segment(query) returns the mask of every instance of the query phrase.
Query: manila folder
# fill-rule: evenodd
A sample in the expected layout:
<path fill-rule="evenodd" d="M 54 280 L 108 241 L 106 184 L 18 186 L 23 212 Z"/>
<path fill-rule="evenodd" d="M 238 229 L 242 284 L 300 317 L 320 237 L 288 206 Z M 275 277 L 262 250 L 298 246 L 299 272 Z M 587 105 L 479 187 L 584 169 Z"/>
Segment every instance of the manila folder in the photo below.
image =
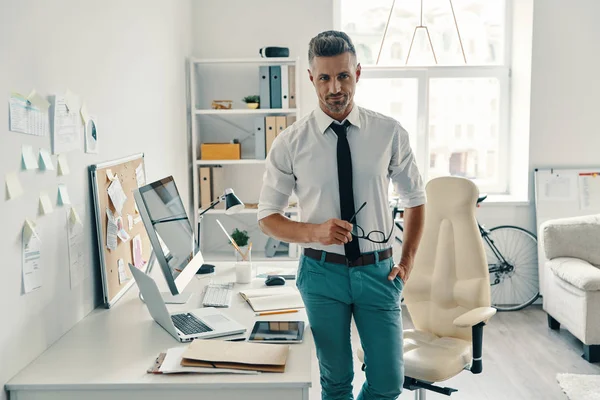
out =
<path fill-rule="evenodd" d="M 181 366 L 205 366 L 217 368 L 225 368 L 251 370 L 269 372 L 284 372 L 289 352 L 289 345 L 269 344 L 224 341 L 218 340 L 194 340 L 183 354 Z"/>

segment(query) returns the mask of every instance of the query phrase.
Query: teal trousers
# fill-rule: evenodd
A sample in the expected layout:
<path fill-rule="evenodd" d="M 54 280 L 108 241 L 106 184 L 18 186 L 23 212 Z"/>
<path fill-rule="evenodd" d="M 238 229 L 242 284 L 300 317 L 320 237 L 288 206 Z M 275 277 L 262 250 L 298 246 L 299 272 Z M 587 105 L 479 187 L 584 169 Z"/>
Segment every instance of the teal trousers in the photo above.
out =
<path fill-rule="evenodd" d="M 351 346 L 351 319 L 354 318 L 359 333 L 361 345 L 365 353 L 366 379 L 357 400 L 374 400 L 395 399 L 401 394 L 404 377 L 404 370 L 402 344 L 401 293 L 404 285 L 399 277 L 390 282 L 387 277 L 394 265 L 393 257 L 379 262 L 377 255 L 375 264 L 354 267 L 324 262 L 324 253 L 320 261 L 301 255 L 296 284 L 303 298 L 314 339 L 320 370 L 320 379 L 323 400 L 344 400 L 353 399 L 352 384 L 354 375 L 353 362 L 353 352 Z"/>

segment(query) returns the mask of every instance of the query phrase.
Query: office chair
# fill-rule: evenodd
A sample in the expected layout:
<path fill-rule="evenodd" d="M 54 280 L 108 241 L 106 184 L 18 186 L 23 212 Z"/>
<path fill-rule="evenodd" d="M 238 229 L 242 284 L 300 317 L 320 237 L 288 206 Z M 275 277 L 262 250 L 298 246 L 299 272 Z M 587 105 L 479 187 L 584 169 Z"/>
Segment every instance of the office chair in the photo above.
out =
<path fill-rule="evenodd" d="M 456 389 L 433 385 L 458 375 L 464 369 L 476 374 L 482 373 L 482 350 L 483 326 L 497 312 L 491 306 L 489 275 L 485 253 L 475 216 L 478 188 L 468 179 L 456 177 L 439 177 L 431 180 L 426 186 L 427 200 L 425 207 L 425 223 L 423 235 L 416 255 L 412 272 L 404 290 L 404 302 L 412 319 L 415 329 L 404 330 L 403 342 L 405 375 L 404 388 L 415 391 L 415 400 L 425 400 L 427 389 L 450 396 Z M 368 354 L 366 365 L 363 350 L 359 349 L 358 356 L 363 365 L 363 370 L 368 370 Z"/>

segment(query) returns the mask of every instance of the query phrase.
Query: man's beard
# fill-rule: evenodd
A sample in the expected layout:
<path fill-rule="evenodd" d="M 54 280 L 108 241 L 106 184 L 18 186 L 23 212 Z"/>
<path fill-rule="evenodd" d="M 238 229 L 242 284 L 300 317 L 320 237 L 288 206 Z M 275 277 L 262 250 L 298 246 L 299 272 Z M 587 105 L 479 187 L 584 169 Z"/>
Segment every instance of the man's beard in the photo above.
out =
<path fill-rule="evenodd" d="M 329 94 L 326 98 L 325 104 L 328 109 L 333 113 L 340 113 L 344 111 L 347 107 L 349 103 L 348 99 L 349 99 L 348 95 L 346 94 L 342 94 L 342 98 L 334 100 L 330 100 L 330 96 Z"/>

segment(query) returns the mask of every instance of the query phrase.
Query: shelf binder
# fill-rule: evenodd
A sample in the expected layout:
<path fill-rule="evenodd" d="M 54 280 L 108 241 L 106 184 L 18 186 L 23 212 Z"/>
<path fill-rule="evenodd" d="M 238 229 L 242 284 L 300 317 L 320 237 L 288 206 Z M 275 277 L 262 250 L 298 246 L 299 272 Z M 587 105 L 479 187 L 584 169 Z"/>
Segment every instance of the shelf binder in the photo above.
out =
<path fill-rule="evenodd" d="M 255 159 L 266 159 L 266 144 L 265 121 L 265 117 L 256 117 L 254 126 L 255 138 Z"/>
<path fill-rule="evenodd" d="M 201 167 L 200 170 L 200 207 L 204 208 L 208 207 L 211 203 L 212 199 L 212 181 L 211 172 L 212 172 L 210 167 Z"/>
<path fill-rule="evenodd" d="M 273 66 L 269 66 L 270 86 L 270 108 L 274 109 L 278 109 L 282 108 L 281 93 L 281 65 L 275 65 Z"/>
<path fill-rule="evenodd" d="M 268 154 L 277 134 L 277 121 L 275 116 L 267 116 L 265 118 L 266 140 L 266 153 Z"/>
<path fill-rule="evenodd" d="M 289 108 L 293 109 L 297 107 L 296 102 L 296 67 L 293 65 L 288 65 L 288 86 L 289 104 Z"/>
<path fill-rule="evenodd" d="M 289 86 L 288 65 L 281 65 L 281 93 L 282 109 L 289 109 Z"/>
<path fill-rule="evenodd" d="M 259 66 L 259 86 L 260 108 L 263 109 L 267 109 L 271 108 L 270 97 L 271 96 L 270 91 L 270 79 L 269 66 Z"/>

